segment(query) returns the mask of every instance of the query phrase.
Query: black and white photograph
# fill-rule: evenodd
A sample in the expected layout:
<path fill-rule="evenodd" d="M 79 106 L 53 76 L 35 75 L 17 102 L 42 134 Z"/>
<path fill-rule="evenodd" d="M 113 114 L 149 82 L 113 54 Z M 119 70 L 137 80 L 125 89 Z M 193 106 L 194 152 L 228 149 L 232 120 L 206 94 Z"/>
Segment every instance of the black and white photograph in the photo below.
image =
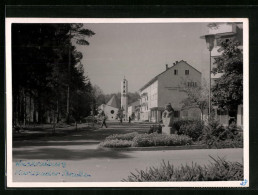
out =
<path fill-rule="evenodd" d="M 7 187 L 241 187 L 249 187 L 249 145 L 248 42 L 248 18 L 219 18 L 143 19 L 139 18 L 127 19 L 112 18 L 108 19 L 34 18 L 6 18 L 6 79 L 7 111 Z"/>

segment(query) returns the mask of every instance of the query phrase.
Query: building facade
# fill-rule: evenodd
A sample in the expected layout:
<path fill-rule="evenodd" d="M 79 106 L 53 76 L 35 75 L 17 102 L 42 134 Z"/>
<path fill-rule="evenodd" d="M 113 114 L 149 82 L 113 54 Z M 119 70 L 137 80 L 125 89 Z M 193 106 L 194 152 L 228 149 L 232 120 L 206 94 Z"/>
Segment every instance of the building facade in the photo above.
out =
<path fill-rule="evenodd" d="M 166 65 L 166 70 L 160 74 L 155 77 L 147 83 L 139 90 L 141 99 L 140 100 L 141 109 L 140 112 L 140 120 L 144 121 L 159 122 L 162 118 L 162 112 L 164 111 L 164 107 L 167 103 L 171 103 L 172 106 L 175 111 L 175 117 L 180 117 L 181 113 L 182 105 L 183 107 L 182 100 L 188 96 L 185 90 L 185 86 L 191 87 L 195 87 L 201 84 L 201 72 L 200 72 L 190 65 L 185 61 L 181 60 L 180 62 L 176 61 L 171 68 Z"/>
<path fill-rule="evenodd" d="M 140 104 L 140 100 L 136 101 L 132 103 L 128 106 L 128 117 L 131 117 L 132 120 L 136 120 L 136 121 L 140 120 L 140 108 L 139 110 Z"/>
<path fill-rule="evenodd" d="M 112 96 L 110 100 L 109 100 L 107 104 L 103 104 L 98 107 L 99 112 L 104 112 L 106 117 L 108 118 L 106 119 L 112 121 L 117 120 L 117 118 L 118 110 L 119 110 L 116 96 Z"/>

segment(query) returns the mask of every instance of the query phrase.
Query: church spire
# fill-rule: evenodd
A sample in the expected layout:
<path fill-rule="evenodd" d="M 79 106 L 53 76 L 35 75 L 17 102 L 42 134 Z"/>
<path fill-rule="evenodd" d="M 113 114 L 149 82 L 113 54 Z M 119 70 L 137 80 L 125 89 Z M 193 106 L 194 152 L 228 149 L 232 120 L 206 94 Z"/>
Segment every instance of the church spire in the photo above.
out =
<path fill-rule="evenodd" d="M 128 99 L 127 95 L 128 91 L 128 82 L 125 78 L 125 75 L 124 78 L 121 82 L 121 108 L 123 108 L 124 112 L 123 110 L 124 116 L 124 120 L 127 120 L 128 104 Z"/>

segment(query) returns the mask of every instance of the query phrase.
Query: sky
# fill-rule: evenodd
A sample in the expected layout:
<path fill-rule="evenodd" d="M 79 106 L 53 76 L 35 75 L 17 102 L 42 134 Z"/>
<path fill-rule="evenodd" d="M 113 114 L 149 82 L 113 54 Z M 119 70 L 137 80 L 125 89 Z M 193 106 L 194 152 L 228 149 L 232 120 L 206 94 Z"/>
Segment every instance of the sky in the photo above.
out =
<path fill-rule="evenodd" d="M 124 77 L 128 80 L 128 88 L 129 92 L 136 92 L 145 84 L 154 77 L 165 70 L 165 64 L 172 66 L 175 61 L 184 60 L 202 73 L 203 78 L 208 78 L 209 64 L 209 51 L 207 50 L 205 40 L 199 38 L 207 32 L 207 23 L 140 23 L 136 24 L 120 23 L 93 23 L 89 24 L 84 24 L 84 27 L 90 29 L 97 34 L 89 38 L 90 46 L 76 46 L 78 50 L 82 52 L 83 56 L 82 63 L 84 66 L 85 74 L 89 77 L 92 84 L 97 85 L 102 89 L 105 94 L 120 92 L 120 86 L 121 82 Z"/>

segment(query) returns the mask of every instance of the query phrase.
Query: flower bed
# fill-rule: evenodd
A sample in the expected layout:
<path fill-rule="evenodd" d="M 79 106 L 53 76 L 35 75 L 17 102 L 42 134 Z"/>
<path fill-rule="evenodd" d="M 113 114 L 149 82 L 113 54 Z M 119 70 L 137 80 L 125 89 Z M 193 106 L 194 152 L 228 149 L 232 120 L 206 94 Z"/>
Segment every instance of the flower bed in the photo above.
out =
<path fill-rule="evenodd" d="M 137 171 L 135 174 L 133 173 L 126 179 L 121 180 L 127 182 L 148 182 L 152 181 L 155 182 L 160 181 L 158 182 L 167 181 L 243 181 L 243 164 L 236 162 L 231 162 L 221 159 L 222 158 L 215 159 L 211 157 L 214 160 L 207 166 L 201 166 L 196 164 L 192 164 L 192 166 L 187 165 L 183 165 L 179 168 L 175 168 L 174 166 L 169 164 L 169 161 L 167 164 L 163 161 L 160 167 L 155 167 L 147 168 L 144 172 L 144 170 Z"/>
<path fill-rule="evenodd" d="M 132 143 L 132 141 L 124 140 L 112 139 L 114 140 L 105 140 L 105 141 L 100 143 L 100 147 L 115 148 L 120 148 L 131 147 Z"/>
<path fill-rule="evenodd" d="M 151 134 L 146 134 L 138 135 L 131 141 L 133 141 L 132 146 L 135 147 L 139 147 L 158 146 L 175 146 L 188 145 L 192 143 L 192 139 L 190 137 L 183 135 L 177 135 L 175 134 L 169 135 L 153 133 Z"/>
<path fill-rule="evenodd" d="M 149 134 L 148 134 L 129 133 L 129 134 L 118 135 L 116 134 L 108 137 L 99 145 L 102 147 L 114 148 L 133 147 L 142 147 L 161 146 L 179 146 L 192 144 L 192 140 L 190 137 L 183 135 L 167 135 L 154 133 L 150 134 Z"/>
<path fill-rule="evenodd" d="M 106 140 L 133 140 L 136 135 L 137 137 L 138 133 L 136 132 L 131 132 L 133 133 L 121 134 L 114 134 L 107 137 L 106 136 Z"/>

